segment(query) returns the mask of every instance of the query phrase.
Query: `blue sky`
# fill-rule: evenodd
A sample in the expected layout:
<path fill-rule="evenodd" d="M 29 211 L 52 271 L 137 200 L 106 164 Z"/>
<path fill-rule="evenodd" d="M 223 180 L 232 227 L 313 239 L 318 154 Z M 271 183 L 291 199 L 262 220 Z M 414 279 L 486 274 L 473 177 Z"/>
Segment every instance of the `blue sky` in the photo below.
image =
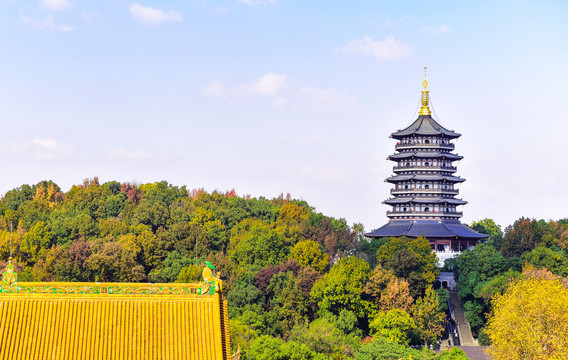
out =
<path fill-rule="evenodd" d="M 18 186 L 50 178 L 66 190 L 86 177 L 143 183 L 164 180 L 176 185 L 211 190 L 235 189 L 239 193 L 272 198 L 284 192 L 305 200 L 325 214 L 363 223 L 368 231 L 386 222 L 385 205 L 390 186 L 382 181 L 392 173 L 392 163 L 384 159 L 394 151 L 395 141 L 388 138 L 390 133 L 411 123 L 419 99 L 424 65 L 428 66 L 432 103 L 439 123 L 464 135 L 456 142 L 456 152 L 465 157 L 458 165 L 458 175 L 466 178 L 459 196 L 470 203 L 463 208 L 466 223 L 489 216 L 505 227 L 521 216 L 552 219 L 567 217 L 568 190 L 565 185 L 568 123 L 564 118 L 568 96 L 568 44 L 567 5 L 560 1 L 431 1 L 344 1 L 237 0 L 197 1 L 116 0 L 98 1 L 50 0 L 26 1 L 0 0 L 0 151 L 4 170 L 0 175 L 0 195 Z"/>

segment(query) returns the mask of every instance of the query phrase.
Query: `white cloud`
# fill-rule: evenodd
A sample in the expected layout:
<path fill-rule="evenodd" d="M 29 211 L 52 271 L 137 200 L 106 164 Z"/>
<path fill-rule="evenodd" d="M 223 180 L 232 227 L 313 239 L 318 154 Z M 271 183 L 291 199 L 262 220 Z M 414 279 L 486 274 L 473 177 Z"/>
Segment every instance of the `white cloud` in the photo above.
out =
<path fill-rule="evenodd" d="M 174 11 L 172 10 L 165 12 L 163 10 L 154 8 L 147 6 L 143 6 L 136 3 L 131 4 L 129 9 L 131 16 L 139 22 L 146 25 L 156 25 L 165 22 L 179 22 L 183 21 L 183 17 L 180 12 Z"/>
<path fill-rule="evenodd" d="M 27 140 L 2 144 L 0 144 L 0 153 L 14 155 L 23 155 L 38 159 L 51 159 L 59 157 L 66 156 L 73 154 L 74 152 L 73 146 L 60 144 L 54 138 L 46 138 L 44 139 L 39 139 Z"/>
<path fill-rule="evenodd" d="M 70 26 L 61 25 L 56 23 L 53 14 L 41 20 L 34 20 L 27 16 L 22 14 L 20 20 L 21 24 L 29 26 L 37 30 L 43 30 L 63 32 L 69 32 L 74 30 L 74 27 Z"/>
<path fill-rule="evenodd" d="M 371 37 L 365 36 L 360 40 L 356 40 L 351 42 L 340 50 L 345 54 L 357 54 L 370 55 L 377 59 L 386 60 L 402 59 L 411 56 L 414 52 L 414 50 L 404 43 L 390 36 L 381 41 L 376 41 Z"/>
<path fill-rule="evenodd" d="M 284 88 L 287 84 L 286 75 L 270 73 L 265 75 L 259 80 L 249 85 L 241 85 L 236 89 L 233 90 L 233 94 L 236 96 L 243 96 L 247 97 L 257 95 L 277 95 L 281 93 Z"/>
<path fill-rule="evenodd" d="M 64 153 L 64 147 L 57 143 L 57 141 L 51 138 L 47 138 L 49 139 L 35 139 L 31 142 L 37 145 L 41 148 L 47 151 L 59 153 Z"/>
<path fill-rule="evenodd" d="M 41 7 L 52 10 L 61 10 L 66 8 L 70 6 L 67 0 L 41 0 Z"/>
<path fill-rule="evenodd" d="M 272 106 L 275 107 L 281 107 L 285 106 L 288 102 L 288 100 L 287 98 L 283 96 L 281 96 L 274 98 L 274 99 L 271 103 Z"/>
<path fill-rule="evenodd" d="M 437 35 L 440 35 L 446 33 L 450 31 L 450 28 L 446 25 L 440 25 L 436 26 L 427 26 L 422 29 L 424 31 L 428 32 L 432 32 Z"/>
<path fill-rule="evenodd" d="M 222 96 L 225 94 L 225 90 L 226 88 L 224 84 L 220 81 L 218 80 L 214 80 L 202 91 L 205 95 L 213 97 Z"/>
<path fill-rule="evenodd" d="M 276 0 L 237 0 L 238 2 L 243 3 L 250 6 L 259 5 L 264 5 L 269 4 L 271 5 L 276 3 Z"/>
<path fill-rule="evenodd" d="M 341 112 L 351 112 L 357 101 L 356 97 L 350 95 L 346 92 L 341 92 L 333 88 L 326 88 L 306 87 L 298 88 L 289 83 L 287 76 L 283 74 L 268 73 L 258 80 L 246 85 L 242 84 L 234 88 L 229 88 L 222 82 L 215 79 L 202 91 L 205 95 L 213 97 L 220 97 L 230 103 L 234 103 L 241 98 L 253 98 L 258 97 L 269 98 L 271 106 L 280 108 L 285 106 L 290 103 L 300 108 L 310 108 L 314 111 L 322 113 Z"/>
<path fill-rule="evenodd" d="M 107 154 L 110 159 L 115 160 L 125 159 L 130 160 L 150 160 L 154 158 L 154 155 L 140 151 L 128 151 L 124 149 L 120 148 L 121 149 L 113 149 L 109 150 Z"/>

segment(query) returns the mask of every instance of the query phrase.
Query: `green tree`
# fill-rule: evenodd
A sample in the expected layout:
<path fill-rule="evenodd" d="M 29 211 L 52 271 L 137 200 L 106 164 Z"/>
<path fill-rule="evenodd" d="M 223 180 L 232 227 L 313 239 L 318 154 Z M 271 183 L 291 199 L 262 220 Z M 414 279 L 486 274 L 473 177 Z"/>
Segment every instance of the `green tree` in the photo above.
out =
<path fill-rule="evenodd" d="M 50 247 L 52 239 L 52 235 L 44 221 L 39 221 L 26 232 L 21 242 L 20 248 L 22 252 L 26 254 L 29 259 L 33 262 L 35 262 L 39 259 L 45 255 L 46 250 Z"/>
<path fill-rule="evenodd" d="M 472 250 L 467 250 L 457 259 L 457 282 L 458 294 L 462 300 L 467 299 L 472 299 L 474 296 L 475 288 L 479 283 L 484 282 L 492 278 L 492 277 L 505 271 L 507 266 L 504 257 L 492 246 L 485 244 L 479 244 Z"/>
<path fill-rule="evenodd" d="M 440 311 L 439 304 L 439 300 L 437 294 L 432 287 L 426 289 L 424 297 L 418 299 L 412 309 L 412 314 L 417 326 L 417 331 L 425 346 L 434 343 L 439 335 L 440 336 L 443 330 L 443 325 L 445 317 L 443 313 Z"/>
<path fill-rule="evenodd" d="M 323 311 L 328 311 L 337 315 L 344 309 L 352 311 L 360 318 L 364 318 L 374 308 L 371 302 L 363 298 L 364 288 L 371 272 L 368 263 L 364 260 L 357 257 L 348 257 L 342 259 L 334 265 L 326 275 L 315 283 L 311 291 L 311 296 L 318 304 L 319 308 Z"/>
<path fill-rule="evenodd" d="M 477 332 L 485 323 L 485 315 L 489 310 L 489 306 L 479 295 L 481 290 L 486 282 L 505 271 L 507 267 L 507 262 L 503 256 L 494 247 L 487 244 L 479 244 L 472 250 L 465 250 L 457 260 L 457 285 L 458 295 L 461 299 L 466 311 L 466 317 L 472 327 L 473 332 Z"/>
<path fill-rule="evenodd" d="M 411 348 L 388 340 L 380 337 L 378 337 L 360 347 L 360 349 L 355 353 L 354 360 L 398 360 L 402 359 L 421 360 L 425 360 L 432 359 L 435 355 L 431 350 L 425 349 L 422 351 L 415 350 Z"/>
<path fill-rule="evenodd" d="M 438 263 L 436 256 L 432 251 L 430 244 L 424 237 L 420 237 L 413 239 L 402 237 L 400 238 L 387 238 L 386 242 L 381 246 L 377 252 L 377 261 L 384 269 L 392 269 L 397 277 L 405 279 L 410 284 L 411 296 L 416 297 L 422 295 L 428 285 L 434 282 L 437 275 L 439 274 Z"/>
<path fill-rule="evenodd" d="M 230 242 L 235 245 L 235 249 L 231 255 L 232 260 L 242 265 L 247 264 L 253 264 L 262 266 L 275 265 L 279 263 L 287 257 L 289 249 L 286 245 L 285 238 L 283 234 L 277 230 L 271 228 L 266 224 L 260 221 L 247 222 L 242 232 L 232 237 Z"/>
<path fill-rule="evenodd" d="M 378 312 L 377 316 L 371 321 L 370 326 L 372 336 L 376 337 L 378 336 L 403 345 L 409 345 L 412 331 L 416 329 L 416 324 L 408 312 L 398 309 L 393 309 L 385 312 L 383 311 Z"/>
<path fill-rule="evenodd" d="M 474 230 L 483 234 L 489 235 L 488 244 L 493 246 L 497 249 L 500 249 L 502 243 L 503 237 L 503 231 L 501 230 L 501 226 L 496 224 L 493 219 L 484 218 L 486 219 L 481 220 L 477 222 L 474 221 L 470 227 Z"/>
<path fill-rule="evenodd" d="M 134 235 L 130 234 L 121 237 L 118 241 L 105 242 L 99 241 L 93 243 L 91 255 L 85 261 L 87 270 L 90 274 L 90 278 L 96 281 L 105 282 L 139 282 L 146 279 L 143 266 L 138 263 L 137 260 L 141 250 L 136 244 Z"/>
<path fill-rule="evenodd" d="M 258 336 L 257 332 L 253 329 L 249 329 L 247 325 L 236 319 L 229 319 L 230 340 L 232 353 L 236 353 L 239 347 L 241 349 L 241 353 L 248 348 L 249 340 L 253 343 Z M 250 339 L 248 338 L 250 333 Z"/>
<path fill-rule="evenodd" d="M 449 350 L 443 351 L 435 356 L 432 360 L 469 360 L 469 359 L 464 351 L 456 347 L 454 347 Z"/>
<path fill-rule="evenodd" d="M 253 360 L 323 360 L 327 359 L 324 355 L 313 352 L 304 344 L 296 342 L 284 342 L 283 340 L 265 335 L 259 337 L 251 344 L 250 359 Z"/>
<path fill-rule="evenodd" d="M 268 301 L 270 308 L 277 316 L 278 325 L 282 330 L 282 335 L 287 336 L 296 323 L 307 322 L 308 308 L 308 300 L 302 291 L 297 285 L 296 279 L 294 278 L 292 271 L 282 272 L 274 276 L 271 280 L 266 292 L 273 295 Z"/>
<path fill-rule="evenodd" d="M 483 299 L 486 304 L 489 305 L 492 299 L 502 294 L 512 281 L 516 280 L 521 274 L 521 273 L 511 269 L 504 273 L 497 275 L 482 284 L 481 288 L 476 287 L 476 294 L 479 298 Z"/>
<path fill-rule="evenodd" d="M 445 313 L 449 310 L 448 303 L 450 296 L 450 294 L 448 290 L 443 288 L 438 288 L 440 289 L 436 289 L 436 292 L 438 297 L 440 310 Z"/>
<path fill-rule="evenodd" d="M 324 354 L 327 356 L 338 359 L 348 358 L 352 356 L 359 345 L 360 339 L 355 336 L 349 336 L 344 333 L 330 321 L 327 318 L 323 317 L 315 320 L 309 324 L 297 324 L 292 330 L 289 340 L 304 343 L 314 352 L 320 354 Z"/>
<path fill-rule="evenodd" d="M 555 251 L 549 248 L 540 246 L 529 252 L 525 252 L 521 257 L 521 262 L 531 264 L 538 268 L 545 268 L 555 274 L 562 276 L 568 276 L 568 259 L 566 255 L 563 251 Z"/>
<path fill-rule="evenodd" d="M 169 254 L 163 262 L 163 267 L 154 269 L 150 273 L 148 277 L 150 281 L 160 283 L 167 283 L 176 281 L 180 273 L 183 268 L 187 268 L 194 263 L 194 260 L 181 256 L 178 251 L 174 251 Z M 202 270 L 201 267 L 198 269 Z"/>

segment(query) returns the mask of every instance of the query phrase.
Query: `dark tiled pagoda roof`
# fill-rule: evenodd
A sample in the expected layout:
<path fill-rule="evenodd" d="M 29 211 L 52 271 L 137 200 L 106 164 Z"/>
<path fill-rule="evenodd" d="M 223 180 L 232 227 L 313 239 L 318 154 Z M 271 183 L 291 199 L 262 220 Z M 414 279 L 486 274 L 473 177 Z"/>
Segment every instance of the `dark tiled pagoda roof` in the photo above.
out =
<path fill-rule="evenodd" d="M 392 138 L 399 139 L 413 135 L 432 136 L 444 136 L 450 138 L 457 138 L 461 136 L 461 134 L 455 132 L 447 129 L 442 126 L 438 123 L 429 115 L 420 115 L 416 121 L 406 128 L 393 133 L 391 135 Z"/>
<path fill-rule="evenodd" d="M 386 181 L 393 183 L 412 180 L 419 181 L 444 181 L 457 183 L 466 181 L 465 179 L 455 176 L 451 175 L 437 174 L 410 174 L 406 175 L 397 175 L 387 178 Z"/>
<path fill-rule="evenodd" d="M 433 197 L 406 196 L 404 197 L 398 197 L 385 200 L 383 203 L 391 205 L 404 204 L 409 203 L 434 204 L 441 204 L 448 203 L 446 204 L 464 205 L 468 202 L 460 199 L 456 199 L 452 197 L 437 197 L 439 196 Z"/>
<path fill-rule="evenodd" d="M 460 223 L 459 220 L 390 220 L 387 224 L 369 233 L 364 235 L 372 238 L 395 237 L 405 236 L 413 238 L 421 236 L 428 238 L 452 238 L 473 239 L 477 240 L 486 238 L 489 236 L 479 233 Z"/>
<path fill-rule="evenodd" d="M 431 151 L 402 151 L 404 152 L 397 153 L 389 156 L 388 159 L 391 160 L 397 160 L 409 158 L 413 157 L 420 158 L 445 158 L 451 160 L 460 160 L 463 158 L 462 156 L 447 152 Z"/>

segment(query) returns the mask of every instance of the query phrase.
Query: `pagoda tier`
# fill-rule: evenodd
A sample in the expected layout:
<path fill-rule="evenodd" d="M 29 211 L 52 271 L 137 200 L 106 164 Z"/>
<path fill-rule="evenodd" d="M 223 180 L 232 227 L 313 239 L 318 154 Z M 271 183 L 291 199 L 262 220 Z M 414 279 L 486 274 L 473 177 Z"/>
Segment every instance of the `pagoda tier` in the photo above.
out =
<path fill-rule="evenodd" d="M 426 158 L 427 159 L 446 159 L 452 161 L 460 160 L 464 157 L 447 152 L 433 151 L 428 151 L 423 149 L 419 149 L 423 151 L 412 151 L 404 150 L 400 153 L 394 154 L 388 157 L 389 160 L 397 161 L 417 158 L 422 159 Z"/>
<path fill-rule="evenodd" d="M 462 135 L 441 125 L 431 116 L 429 105 L 429 92 L 426 79 L 422 93 L 422 106 L 419 116 L 410 126 L 392 133 L 390 137 L 398 140 L 394 154 L 386 158 L 396 163 L 393 169 L 394 175 L 384 180 L 394 185 L 390 192 L 393 197 L 382 202 L 393 207 L 387 213 L 389 223 L 365 235 L 374 238 L 407 236 L 412 237 L 425 236 L 437 252 L 459 252 L 476 244 L 478 240 L 489 237 L 473 230 L 459 222 L 463 214 L 457 207 L 468 203 L 455 197 L 460 192 L 454 186 L 466 180 L 453 174 L 458 170 L 453 162 L 461 160 L 462 156 L 453 153 L 455 145 L 451 142 Z M 438 254 L 440 259 L 445 257 Z"/>
<path fill-rule="evenodd" d="M 431 182 L 436 185 L 446 182 L 451 183 L 457 183 L 464 182 L 465 179 L 451 175 L 447 175 L 434 170 L 432 174 L 426 174 L 414 171 L 414 173 L 396 175 L 388 178 L 385 181 L 395 184 L 399 182 Z"/>
<path fill-rule="evenodd" d="M 429 105 L 429 97 L 425 99 L 428 101 L 428 105 L 423 105 L 419 118 L 409 126 L 403 130 L 399 130 L 391 134 L 391 137 L 397 139 L 402 140 L 402 143 L 427 141 L 429 137 L 439 137 L 442 139 L 436 140 L 439 143 L 444 143 L 448 139 L 454 139 L 458 138 L 462 135 L 460 134 L 445 128 L 433 120 L 430 116 Z"/>
<path fill-rule="evenodd" d="M 449 197 L 448 198 L 438 197 L 419 197 L 414 196 L 410 197 L 399 197 L 388 199 L 382 202 L 389 205 L 396 205 L 412 203 L 427 204 L 445 204 L 464 205 L 468 203 L 462 200 Z"/>

